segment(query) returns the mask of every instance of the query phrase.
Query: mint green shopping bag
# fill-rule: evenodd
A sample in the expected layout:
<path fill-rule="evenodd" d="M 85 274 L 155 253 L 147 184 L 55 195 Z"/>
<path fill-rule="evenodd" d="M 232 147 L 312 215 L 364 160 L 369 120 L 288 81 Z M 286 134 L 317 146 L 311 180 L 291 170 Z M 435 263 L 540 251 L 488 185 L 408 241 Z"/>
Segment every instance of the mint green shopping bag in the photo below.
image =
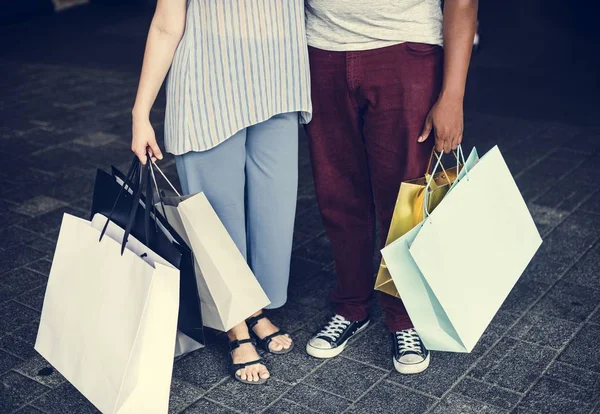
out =
<path fill-rule="evenodd" d="M 423 221 L 393 243 L 387 246 L 381 251 L 388 269 L 397 288 L 401 298 L 417 331 L 426 347 L 431 350 L 458 352 L 470 352 L 460 339 L 449 318 L 418 267 L 410 252 L 410 247 L 422 228 Z M 458 174 L 450 190 L 462 179 L 466 176 L 467 172 L 476 165 L 479 159 L 477 151 L 474 147 Z M 435 251 L 430 259 L 435 260 Z M 459 154 L 462 155 L 462 150 L 459 146 Z M 425 211 L 424 218 L 428 215 Z"/>

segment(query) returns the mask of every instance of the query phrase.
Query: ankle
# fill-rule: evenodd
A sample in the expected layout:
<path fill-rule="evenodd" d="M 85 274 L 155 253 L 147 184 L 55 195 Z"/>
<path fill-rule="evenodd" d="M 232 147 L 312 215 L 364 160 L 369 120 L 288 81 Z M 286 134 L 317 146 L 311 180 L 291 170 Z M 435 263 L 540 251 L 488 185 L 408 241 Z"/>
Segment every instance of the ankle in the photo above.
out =
<path fill-rule="evenodd" d="M 250 334 L 248 328 L 244 322 L 241 323 L 237 325 L 227 332 L 227 335 L 230 341 L 248 339 L 250 338 Z"/>

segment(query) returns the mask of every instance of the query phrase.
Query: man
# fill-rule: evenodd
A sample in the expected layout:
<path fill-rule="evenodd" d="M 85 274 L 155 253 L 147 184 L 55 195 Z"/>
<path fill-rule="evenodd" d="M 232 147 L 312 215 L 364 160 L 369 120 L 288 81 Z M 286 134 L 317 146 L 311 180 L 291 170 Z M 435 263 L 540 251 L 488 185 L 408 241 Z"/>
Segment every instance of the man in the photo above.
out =
<path fill-rule="evenodd" d="M 369 313 L 374 287 L 373 260 L 376 219 L 380 230 L 379 248 L 383 246 L 387 235 L 400 183 L 424 175 L 432 148 L 448 153 L 461 142 L 463 130 L 463 97 L 476 26 L 477 0 L 446 0 L 443 9 L 439 0 L 306 0 L 307 30 L 312 82 L 313 120 L 307 127 L 318 201 L 324 225 L 332 246 L 338 278 L 332 297 L 335 314 L 307 344 L 307 352 L 314 357 L 331 358 L 342 352 L 349 339 L 369 325 Z M 394 350 L 393 364 L 398 371 L 406 374 L 421 372 L 429 366 L 430 355 L 417 334 L 400 299 L 382 293 L 381 301 Z"/>

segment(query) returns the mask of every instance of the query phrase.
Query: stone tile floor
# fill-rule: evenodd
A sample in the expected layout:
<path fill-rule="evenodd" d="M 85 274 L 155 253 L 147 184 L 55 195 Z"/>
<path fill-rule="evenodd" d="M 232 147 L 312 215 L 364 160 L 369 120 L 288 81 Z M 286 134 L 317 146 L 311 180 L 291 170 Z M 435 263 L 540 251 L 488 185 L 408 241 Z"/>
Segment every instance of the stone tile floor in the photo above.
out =
<path fill-rule="evenodd" d="M 208 346 L 175 362 L 170 412 L 175 413 L 312 413 L 600 413 L 600 174 L 600 125 L 598 121 L 597 88 L 593 83 L 582 41 L 567 49 L 558 46 L 578 36 L 567 28 L 551 30 L 531 14 L 525 28 L 515 23 L 517 12 L 532 13 L 521 2 L 509 1 L 502 10 L 482 5 L 482 17 L 507 15 L 517 26 L 516 32 L 502 33 L 502 25 L 489 18 L 487 44 L 473 64 L 468 93 L 466 121 L 466 146 L 476 144 L 481 153 L 499 143 L 546 241 L 474 351 L 469 354 L 434 353 L 430 370 L 407 378 L 392 371 L 390 351 L 378 308 L 373 311 L 376 323 L 354 340 L 345 354 L 327 362 L 305 356 L 302 345 L 328 311 L 327 294 L 334 282 L 333 262 L 316 207 L 306 141 L 301 139 L 299 198 L 289 304 L 273 313 L 274 320 L 292 332 L 299 345 L 287 358 L 266 357 L 274 378 L 260 390 L 237 384 L 228 377 L 225 338 L 209 333 Z M 48 365 L 33 349 L 46 284 L 62 214 L 66 212 L 84 217 L 88 213 L 95 169 L 129 162 L 130 107 L 135 93 L 137 74 L 150 8 L 87 8 L 61 16 L 42 19 L 2 29 L 0 64 L 0 240 L 0 413 L 92 413 L 96 410 L 56 372 L 47 372 Z M 153 115 L 160 136 L 165 103 L 161 96 Z M 517 40 L 526 30 L 537 47 L 523 47 Z M 543 34 L 558 41 L 556 50 L 543 46 Z M 172 158 L 163 162 L 170 177 L 176 178 Z M 552 82 L 554 90 L 544 90 Z"/>

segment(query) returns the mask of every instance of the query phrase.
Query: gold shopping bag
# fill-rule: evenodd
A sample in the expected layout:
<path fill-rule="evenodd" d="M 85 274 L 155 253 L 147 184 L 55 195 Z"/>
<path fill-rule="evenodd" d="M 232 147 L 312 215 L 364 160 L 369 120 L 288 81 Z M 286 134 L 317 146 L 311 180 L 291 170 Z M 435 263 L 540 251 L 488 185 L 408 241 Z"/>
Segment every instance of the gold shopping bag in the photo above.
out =
<path fill-rule="evenodd" d="M 433 151 L 424 177 L 402 182 L 399 191 L 386 241 L 386 245 L 398 239 L 413 228 L 423 220 L 423 205 L 426 186 L 431 177 L 430 172 L 434 153 Z M 451 185 L 455 181 L 458 174 L 459 167 L 457 161 L 457 166 L 449 169 L 442 167 L 442 171 L 434 174 L 430 184 L 430 194 L 428 200 L 428 212 L 433 211 L 447 193 Z M 400 296 L 389 272 L 382 258 L 376 280 L 375 289 L 399 298 Z"/>

